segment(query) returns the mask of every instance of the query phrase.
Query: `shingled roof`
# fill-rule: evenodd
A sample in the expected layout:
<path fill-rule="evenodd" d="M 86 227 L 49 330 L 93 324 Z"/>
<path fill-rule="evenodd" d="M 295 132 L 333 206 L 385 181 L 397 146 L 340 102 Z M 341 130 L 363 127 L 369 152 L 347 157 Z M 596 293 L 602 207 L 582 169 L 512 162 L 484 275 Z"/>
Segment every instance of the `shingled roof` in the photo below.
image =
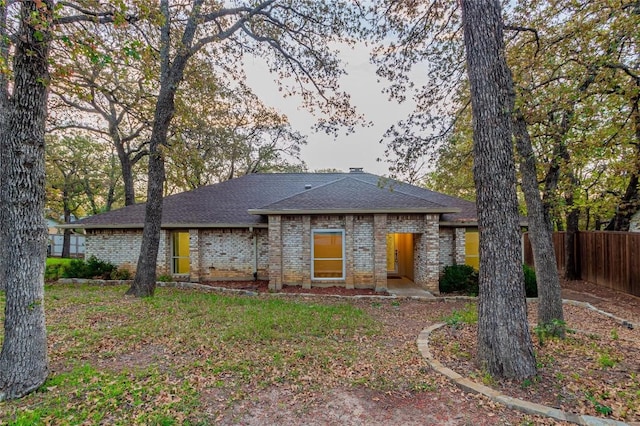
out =
<path fill-rule="evenodd" d="M 162 228 L 234 227 L 267 226 L 267 214 L 344 213 L 442 213 L 441 220 L 447 222 L 476 222 L 476 212 L 474 203 L 368 173 L 283 173 L 279 174 L 251 174 L 220 183 L 165 197 L 163 201 Z M 141 228 L 144 222 L 145 204 L 139 204 L 85 218 L 72 225 L 90 229 L 113 228 Z"/>

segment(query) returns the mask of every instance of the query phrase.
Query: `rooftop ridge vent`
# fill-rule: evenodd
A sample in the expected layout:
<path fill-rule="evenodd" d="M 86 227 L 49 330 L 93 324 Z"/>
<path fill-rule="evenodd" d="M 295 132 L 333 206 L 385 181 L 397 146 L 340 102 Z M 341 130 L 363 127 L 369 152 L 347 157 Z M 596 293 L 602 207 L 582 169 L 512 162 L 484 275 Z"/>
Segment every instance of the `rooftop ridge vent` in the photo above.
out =
<path fill-rule="evenodd" d="M 363 168 L 361 167 L 350 167 L 349 169 L 349 173 L 364 173 Z"/>
<path fill-rule="evenodd" d="M 305 184 L 304 188 L 307 190 L 312 188 L 312 185 L 310 184 Z"/>

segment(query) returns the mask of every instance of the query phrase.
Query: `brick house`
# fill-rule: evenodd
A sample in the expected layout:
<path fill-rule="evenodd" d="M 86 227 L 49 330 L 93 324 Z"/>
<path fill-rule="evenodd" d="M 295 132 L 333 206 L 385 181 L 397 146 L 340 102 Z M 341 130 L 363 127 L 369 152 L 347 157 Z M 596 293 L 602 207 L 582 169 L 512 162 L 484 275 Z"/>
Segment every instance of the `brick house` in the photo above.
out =
<path fill-rule="evenodd" d="M 268 279 L 270 288 L 279 290 L 283 285 L 318 286 L 345 286 L 349 288 L 373 288 L 379 291 L 386 290 L 388 277 L 403 277 L 433 292 L 438 292 L 438 276 L 445 265 L 471 263 L 477 260 L 477 223 L 474 203 L 353 169 L 350 173 L 307 173 L 253 174 L 167 197 L 163 200 L 163 215 L 157 272 L 193 282 L 233 279 Z M 144 216 L 144 203 L 86 218 L 73 225 L 86 229 L 86 253 L 134 271 L 139 254 Z"/>

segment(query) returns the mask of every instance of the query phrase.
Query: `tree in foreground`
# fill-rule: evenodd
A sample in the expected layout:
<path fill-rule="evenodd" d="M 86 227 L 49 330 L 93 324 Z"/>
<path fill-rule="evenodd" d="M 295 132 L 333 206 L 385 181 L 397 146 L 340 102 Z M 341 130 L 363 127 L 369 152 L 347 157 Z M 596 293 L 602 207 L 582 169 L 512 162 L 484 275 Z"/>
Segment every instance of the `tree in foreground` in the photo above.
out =
<path fill-rule="evenodd" d="M 7 79 L 3 78 L 0 132 L 1 171 L 0 208 L 2 212 L 1 236 L 2 248 L 2 270 L 0 274 L 6 294 L 4 329 L 4 339 L 0 356 L 0 400 L 18 398 L 38 388 L 48 376 L 48 365 L 44 305 L 44 272 L 46 253 L 46 225 L 44 219 L 45 190 L 44 139 L 48 74 L 48 59 L 53 13 L 53 2 L 48 0 L 22 2 L 19 14 L 19 27 L 15 39 L 13 62 L 13 82 L 11 90 Z M 4 23 L 1 30 L 6 32 L 7 12 L 4 2 L 1 12 Z M 8 62 L 8 49 L 3 51 L 3 61 Z"/>
<path fill-rule="evenodd" d="M 92 12 L 77 3 L 70 2 L 58 3 L 64 7 L 56 10 L 55 0 L 26 0 L 19 2 L 0 2 L 0 182 L 0 244 L 2 251 L 0 266 L 0 280 L 5 292 L 4 338 L 0 355 L 0 400 L 19 398 L 38 388 L 46 379 L 48 372 L 47 346 L 44 307 L 44 275 L 46 256 L 46 225 L 44 219 L 45 193 L 45 125 L 49 82 L 49 53 L 53 29 L 58 25 L 84 21 L 114 22 L 114 10 Z"/>
<path fill-rule="evenodd" d="M 523 273 L 521 264 L 519 218 L 516 191 L 516 179 L 512 140 L 512 112 L 514 107 L 515 95 L 510 72 L 505 59 L 503 35 L 503 24 L 500 5 L 497 0 L 461 0 L 467 67 L 470 83 L 473 120 L 474 156 L 474 178 L 477 195 L 478 222 L 480 231 L 480 249 L 478 347 L 479 363 L 494 376 L 521 379 L 536 375 L 536 364 L 528 326 Z"/>

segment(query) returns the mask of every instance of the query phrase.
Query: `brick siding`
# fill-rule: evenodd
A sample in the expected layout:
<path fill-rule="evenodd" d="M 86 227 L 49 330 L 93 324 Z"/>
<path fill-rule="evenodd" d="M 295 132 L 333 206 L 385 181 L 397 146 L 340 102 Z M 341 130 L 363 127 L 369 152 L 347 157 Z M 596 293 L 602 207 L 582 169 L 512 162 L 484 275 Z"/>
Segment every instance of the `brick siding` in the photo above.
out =
<path fill-rule="evenodd" d="M 268 229 L 258 228 L 252 230 L 238 228 L 189 230 L 191 256 L 189 279 L 193 282 L 224 279 L 252 279 L 256 261 L 254 253 L 258 253 L 257 266 L 259 279 L 269 279 L 271 289 L 280 289 L 283 284 L 298 285 L 308 288 L 312 285 L 340 285 L 349 288 L 375 288 L 382 291 L 387 287 L 386 256 L 386 237 L 388 233 L 413 234 L 414 281 L 430 291 L 438 292 L 438 278 L 444 266 L 465 262 L 465 236 L 463 228 L 440 228 L 438 215 L 419 215 L 365 214 L 361 215 L 318 215 L 314 216 L 274 215 L 269 217 Z M 142 230 L 87 230 L 86 256 L 93 255 L 135 272 L 142 234 Z M 341 280 L 313 280 L 311 276 L 311 231 L 315 229 L 336 229 L 345 230 L 345 278 Z M 171 231 L 162 230 L 158 260 L 158 274 L 170 274 L 171 256 Z"/>
<path fill-rule="evenodd" d="M 93 256 L 112 263 L 117 266 L 127 269 L 133 273 L 136 269 L 139 255 L 142 236 L 142 230 L 87 230 L 85 248 L 85 259 Z M 163 274 L 168 272 L 168 265 L 166 255 L 167 238 L 166 233 L 162 231 L 160 240 L 158 256 L 158 273 Z"/>

